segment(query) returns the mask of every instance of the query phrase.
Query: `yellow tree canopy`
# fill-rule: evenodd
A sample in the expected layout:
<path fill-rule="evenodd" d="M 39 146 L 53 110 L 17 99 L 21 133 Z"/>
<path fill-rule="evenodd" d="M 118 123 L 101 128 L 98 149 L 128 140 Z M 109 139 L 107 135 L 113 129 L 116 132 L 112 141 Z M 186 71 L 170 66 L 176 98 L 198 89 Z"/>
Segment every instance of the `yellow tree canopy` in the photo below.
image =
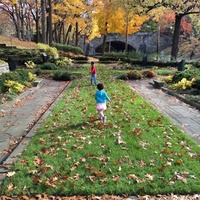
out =
<path fill-rule="evenodd" d="M 125 26 L 128 26 L 128 34 L 131 34 L 136 32 L 140 29 L 141 25 L 150 17 L 146 16 L 139 16 L 137 13 L 136 15 L 133 8 L 128 10 L 127 11 L 127 7 L 120 6 L 122 5 L 117 1 L 112 1 L 112 2 L 104 0 L 99 3 L 99 5 L 97 1 L 95 5 L 96 6 L 96 10 L 90 15 L 96 20 L 99 30 L 100 34 L 113 33 L 126 34 L 127 27 Z"/>
<path fill-rule="evenodd" d="M 116 12 L 119 13 L 116 20 L 118 23 L 118 25 L 114 28 L 115 32 L 121 34 L 125 35 L 126 33 L 126 25 L 128 29 L 128 34 L 132 34 L 140 30 L 141 26 L 145 21 L 149 19 L 149 17 L 147 15 L 141 16 L 132 12 L 128 13 L 121 7 L 120 6 Z"/>

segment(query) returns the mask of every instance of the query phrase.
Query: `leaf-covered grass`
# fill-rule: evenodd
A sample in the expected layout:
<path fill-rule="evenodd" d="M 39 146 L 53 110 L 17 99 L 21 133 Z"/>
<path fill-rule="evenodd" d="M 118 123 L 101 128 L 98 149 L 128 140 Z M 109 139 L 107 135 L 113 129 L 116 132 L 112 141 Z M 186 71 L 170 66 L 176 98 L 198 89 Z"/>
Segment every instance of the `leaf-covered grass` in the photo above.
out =
<path fill-rule="evenodd" d="M 102 65 L 97 65 L 98 77 L 98 81 L 105 84 L 105 89 L 111 99 L 111 103 L 106 111 L 107 121 L 106 125 L 97 120 L 98 117 L 96 112 L 94 94 L 96 90 L 96 86 L 90 86 L 90 78 L 88 75 L 90 65 L 83 67 L 82 72 L 86 76 L 78 80 L 74 80 L 71 86 L 38 131 L 37 133 L 14 167 L 12 171 L 1 186 L 1 194 L 12 195 L 17 195 L 22 194 L 31 195 L 45 193 L 51 195 L 95 195 L 112 194 L 116 195 L 155 194 L 192 194 L 200 192 L 200 147 L 194 142 L 147 102 L 127 86 L 125 82 L 118 80 L 112 78 L 112 71 Z"/>
<path fill-rule="evenodd" d="M 34 42 L 22 41 L 14 37 L 12 37 L 0 35 L 0 38 L 1 44 L 6 44 L 8 46 L 14 46 L 18 48 L 27 49 L 36 49 L 36 43 Z"/>

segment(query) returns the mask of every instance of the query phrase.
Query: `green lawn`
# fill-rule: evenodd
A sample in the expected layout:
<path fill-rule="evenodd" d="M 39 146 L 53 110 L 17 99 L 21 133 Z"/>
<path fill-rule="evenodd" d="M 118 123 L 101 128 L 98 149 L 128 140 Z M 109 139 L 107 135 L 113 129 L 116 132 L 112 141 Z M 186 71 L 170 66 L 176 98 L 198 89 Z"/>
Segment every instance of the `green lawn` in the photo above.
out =
<path fill-rule="evenodd" d="M 90 86 L 89 74 L 90 68 L 88 64 L 78 71 L 85 75 L 83 79 L 74 80 L 71 86 L 46 120 L 42 125 L 38 132 L 13 168 L 13 172 L 11 176 L 6 178 L 1 187 L 1 195 L 20 195 L 18 194 L 31 195 L 45 193 L 49 195 L 101 195 L 105 194 L 122 195 L 167 194 L 192 194 L 200 192 L 200 147 L 142 98 L 128 87 L 125 82 L 112 78 L 116 71 L 109 70 L 105 65 L 97 65 L 98 77 L 98 81 L 105 84 L 105 89 L 111 99 L 111 103 L 106 111 L 107 121 L 106 125 L 96 119 L 98 118 L 95 107 L 94 94 L 96 90 L 96 86 Z"/>

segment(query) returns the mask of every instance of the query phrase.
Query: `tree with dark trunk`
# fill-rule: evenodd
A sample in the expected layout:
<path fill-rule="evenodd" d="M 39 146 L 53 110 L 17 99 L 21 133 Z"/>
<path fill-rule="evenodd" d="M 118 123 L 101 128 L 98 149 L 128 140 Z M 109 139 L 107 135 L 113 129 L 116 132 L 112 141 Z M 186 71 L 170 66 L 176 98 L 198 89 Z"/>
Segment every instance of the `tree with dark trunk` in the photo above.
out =
<path fill-rule="evenodd" d="M 42 43 L 46 43 L 46 15 L 45 17 L 46 13 L 46 4 L 45 0 L 41 0 L 41 11 L 42 15 L 41 19 L 42 25 Z"/>
<path fill-rule="evenodd" d="M 52 44 L 52 4 L 51 0 L 48 0 L 48 15 L 49 13 L 48 18 L 48 28 L 49 42 L 49 46 L 53 45 Z"/>
<path fill-rule="evenodd" d="M 175 24 L 173 36 L 172 42 L 171 55 L 171 60 L 176 60 L 178 55 L 179 45 L 180 34 L 181 24 L 181 20 L 184 15 L 180 14 L 182 15 L 176 15 L 175 18 Z"/>
<path fill-rule="evenodd" d="M 172 60 L 176 60 L 178 55 L 179 47 L 179 42 L 181 25 L 181 21 L 184 15 L 195 14 L 200 13 L 200 1 L 198 0 L 182 0 L 179 2 L 178 2 L 174 0 L 162 0 L 148 1 L 148 2 L 144 0 L 136 0 L 137 4 L 142 8 L 142 11 L 148 13 L 148 12 L 157 9 L 161 9 L 159 8 L 163 7 L 167 9 L 171 9 L 174 12 L 175 16 L 175 24 L 172 42 L 171 57 Z"/>

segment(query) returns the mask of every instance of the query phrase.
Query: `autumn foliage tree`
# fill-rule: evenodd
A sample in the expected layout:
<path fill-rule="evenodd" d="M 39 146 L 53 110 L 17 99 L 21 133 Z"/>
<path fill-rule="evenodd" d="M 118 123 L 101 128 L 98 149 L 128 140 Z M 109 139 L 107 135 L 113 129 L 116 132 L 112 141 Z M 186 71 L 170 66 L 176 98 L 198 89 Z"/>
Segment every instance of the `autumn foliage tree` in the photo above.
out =
<path fill-rule="evenodd" d="M 200 13 L 200 1 L 198 0 L 149 0 L 135 0 L 139 6 L 143 9 L 143 12 L 148 12 L 156 9 L 157 10 L 163 7 L 167 9 L 171 9 L 174 12 L 175 16 L 175 20 L 173 37 L 172 41 L 171 58 L 172 60 L 176 60 L 178 54 L 178 50 L 180 35 L 181 26 L 181 22 L 184 16 L 191 14 L 196 14 Z"/>
<path fill-rule="evenodd" d="M 96 20 L 98 25 L 99 31 L 103 36 L 103 53 L 104 55 L 105 47 L 106 37 L 108 33 L 117 33 L 121 34 L 125 36 L 125 50 L 126 52 L 128 48 L 127 37 L 128 39 L 128 34 L 132 34 L 138 31 L 143 23 L 144 21 L 148 19 L 148 15 L 143 15 L 141 16 L 137 14 L 133 7 L 129 5 L 131 1 L 125 1 L 117 0 L 113 1 L 109 0 L 105 0 L 103 1 L 94 1 L 93 4 L 96 9 L 92 14 L 92 18 L 93 16 Z"/>
<path fill-rule="evenodd" d="M 115 28 L 115 32 L 121 34 L 125 36 L 125 51 L 129 50 L 128 49 L 128 35 L 131 34 L 132 34 L 140 30 L 141 26 L 149 17 L 146 15 L 138 14 L 137 9 L 135 9 L 135 5 L 136 6 L 132 0 L 116 0 L 115 3 L 115 7 L 117 18 L 118 25 Z"/>

